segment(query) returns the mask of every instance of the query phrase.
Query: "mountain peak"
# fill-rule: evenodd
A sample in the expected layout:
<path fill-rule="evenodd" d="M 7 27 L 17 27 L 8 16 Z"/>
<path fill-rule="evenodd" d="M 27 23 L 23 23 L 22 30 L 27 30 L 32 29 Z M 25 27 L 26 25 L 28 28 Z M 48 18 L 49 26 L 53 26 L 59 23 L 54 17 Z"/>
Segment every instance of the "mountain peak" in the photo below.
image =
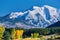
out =
<path fill-rule="evenodd" d="M 54 24 L 54 23 L 58 22 L 60 20 L 60 9 L 55 8 L 50 6 L 51 6 L 45 5 L 43 7 L 39 7 L 39 6 L 33 6 L 33 8 L 32 8 L 33 10 L 28 10 L 24 12 L 13 12 L 9 15 L 9 17 L 12 20 L 8 21 L 8 23 L 6 24 L 5 22 L 3 22 L 7 26 L 7 24 L 9 24 L 10 27 L 13 24 L 13 26 L 17 26 L 18 28 L 19 26 L 23 28 L 27 28 L 28 27 L 28 28 L 45 28 L 48 27 L 50 25 Z M 10 21 L 12 21 L 12 24 L 11 23 Z M 12 19 L 14 19 L 13 21 Z M 18 26 L 17 24 L 19 24 Z M 24 25 L 24 26 L 21 26 Z M 22 19 L 22 18 L 24 18 Z M 14 20 L 16 20 L 14 21 Z M 23 24 L 21 25 L 21 24 Z M 21 21 L 22 20 L 22 21 Z"/>

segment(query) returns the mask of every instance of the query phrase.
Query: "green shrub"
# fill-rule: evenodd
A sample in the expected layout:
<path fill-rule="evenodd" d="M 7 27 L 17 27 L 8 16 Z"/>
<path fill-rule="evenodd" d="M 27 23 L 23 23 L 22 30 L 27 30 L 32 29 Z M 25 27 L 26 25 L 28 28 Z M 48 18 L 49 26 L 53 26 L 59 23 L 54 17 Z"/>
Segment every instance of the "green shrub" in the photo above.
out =
<path fill-rule="evenodd" d="M 33 38 L 38 38 L 39 37 L 39 33 L 32 33 L 31 36 Z"/>

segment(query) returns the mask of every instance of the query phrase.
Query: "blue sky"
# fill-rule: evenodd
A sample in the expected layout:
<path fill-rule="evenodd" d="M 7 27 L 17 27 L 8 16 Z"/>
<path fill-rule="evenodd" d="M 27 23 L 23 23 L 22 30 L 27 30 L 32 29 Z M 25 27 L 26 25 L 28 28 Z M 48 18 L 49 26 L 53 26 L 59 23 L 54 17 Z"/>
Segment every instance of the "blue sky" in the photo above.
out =
<path fill-rule="evenodd" d="M 4 16 L 12 12 L 15 12 L 24 11 L 28 9 L 29 9 L 34 6 L 38 6 L 49 5 L 54 7 L 60 9 L 60 0 L 0 0 L 0 16 Z"/>

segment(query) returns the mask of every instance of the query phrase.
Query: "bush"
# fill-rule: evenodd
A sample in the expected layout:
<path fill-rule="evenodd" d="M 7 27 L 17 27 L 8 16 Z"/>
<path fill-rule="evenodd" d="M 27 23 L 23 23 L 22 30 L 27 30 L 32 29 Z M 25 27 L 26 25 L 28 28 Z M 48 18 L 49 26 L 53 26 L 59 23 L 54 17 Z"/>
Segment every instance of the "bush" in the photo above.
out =
<path fill-rule="evenodd" d="M 31 36 L 33 38 L 38 38 L 39 37 L 39 33 L 32 33 Z"/>

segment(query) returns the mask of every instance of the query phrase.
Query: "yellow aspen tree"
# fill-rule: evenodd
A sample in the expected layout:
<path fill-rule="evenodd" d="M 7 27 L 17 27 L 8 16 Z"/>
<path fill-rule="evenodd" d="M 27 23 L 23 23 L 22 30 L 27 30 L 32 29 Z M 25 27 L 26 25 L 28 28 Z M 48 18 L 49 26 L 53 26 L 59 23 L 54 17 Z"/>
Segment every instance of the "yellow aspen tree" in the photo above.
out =
<path fill-rule="evenodd" d="M 0 40 L 2 40 L 5 29 L 4 27 L 0 25 Z"/>
<path fill-rule="evenodd" d="M 16 30 L 16 38 L 22 38 L 23 32 L 25 31 L 21 30 Z"/>
<path fill-rule="evenodd" d="M 13 28 L 11 34 L 11 36 L 12 40 L 15 40 L 15 36 L 16 38 L 15 34 L 16 34 L 15 28 Z"/>

